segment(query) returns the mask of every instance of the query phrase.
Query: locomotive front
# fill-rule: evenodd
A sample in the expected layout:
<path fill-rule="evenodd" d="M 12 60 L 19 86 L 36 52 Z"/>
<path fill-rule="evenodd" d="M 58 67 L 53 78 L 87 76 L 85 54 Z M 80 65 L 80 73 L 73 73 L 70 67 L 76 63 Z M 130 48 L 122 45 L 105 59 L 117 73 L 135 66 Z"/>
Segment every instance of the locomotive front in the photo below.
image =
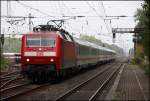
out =
<path fill-rule="evenodd" d="M 22 38 L 22 48 L 21 53 L 22 71 L 25 75 L 26 73 L 28 77 L 34 81 L 40 81 L 47 80 L 48 78 L 53 76 L 56 75 L 59 69 L 59 45 L 59 41 L 57 37 L 58 37 L 56 33 L 48 33 L 46 34 L 25 34 Z"/>

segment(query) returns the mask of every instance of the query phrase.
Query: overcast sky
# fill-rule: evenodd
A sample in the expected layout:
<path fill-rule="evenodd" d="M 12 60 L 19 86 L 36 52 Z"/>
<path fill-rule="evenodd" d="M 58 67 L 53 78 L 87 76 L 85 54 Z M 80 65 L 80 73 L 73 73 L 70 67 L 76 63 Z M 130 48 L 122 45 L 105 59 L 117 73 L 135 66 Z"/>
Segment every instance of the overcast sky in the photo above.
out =
<path fill-rule="evenodd" d="M 64 28 L 71 33 L 75 33 L 75 37 L 79 37 L 80 34 L 94 35 L 99 39 L 107 43 L 112 44 L 112 37 L 111 28 L 134 28 L 136 24 L 133 17 L 137 9 L 137 8 L 141 8 L 141 3 L 142 5 L 143 1 L 21 1 L 17 2 L 15 1 L 11 1 L 11 9 L 8 13 L 12 15 L 13 16 L 28 16 L 30 12 L 32 16 L 39 17 L 37 18 L 32 19 L 33 25 L 34 26 L 41 24 L 46 24 L 48 20 L 55 19 L 68 18 L 66 17 L 62 17 L 63 15 L 66 16 L 84 16 L 86 17 L 67 20 L 64 25 Z M 28 32 L 28 19 L 23 20 L 21 21 L 16 25 L 11 25 L 5 21 L 11 20 L 6 18 L 1 18 L 1 33 L 5 33 L 9 34 L 12 33 L 24 33 Z M 117 34 L 116 42 L 115 44 L 121 47 L 127 51 L 131 48 L 133 48 L 132 35 L 134 34 L 130 34 L 124 33 L 126 34 Z M 1 1 L 1 15 L 7 15 L 7 2 L 5 1 Z M 106 18 L 105 15 L 110 16 L 116 16 L 125 15 L 129 17 L 120 18 L 118 19 L 110 17 Z M 112 19 L 110 24 L 110 20 L 106 20 L 106 24 L 104 23 L 104 19 Z M 29 7 L 21 5 L 20 3 L 22 3 L 27 5 L 31 7 Z M 43 13 L 41 13 L 37 11 L 41 11 Z M 54 16 L 55 17 L 50 17 L 50 16 Z M 9 29 L 7 28 L 10 27 Z"/>

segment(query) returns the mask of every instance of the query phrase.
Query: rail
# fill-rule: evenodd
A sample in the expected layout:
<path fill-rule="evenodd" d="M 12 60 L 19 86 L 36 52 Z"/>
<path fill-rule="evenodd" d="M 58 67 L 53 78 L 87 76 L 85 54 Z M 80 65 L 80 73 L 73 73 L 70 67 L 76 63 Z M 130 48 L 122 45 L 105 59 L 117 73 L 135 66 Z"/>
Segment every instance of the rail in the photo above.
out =
<path fill-rule="evenodd" d="M 110 69 L 111 65 L 110 66 L 104 69 L 97 74 L 93 76 L 87 80 L 81 83 L 70 90 L 69 90 L 65 93 L 56 98 L 55 101 L 59 101 L 62 100 L 73 93 L 78 89 L 82 87 L 92 80 L 96 78 L 105 72 L 109 69 Z M 110 77 L 114 76 L 112 74 L 109 78 L 108 80 L 107 78 L 107 82 L 104 83 L 107 83 L 110 78 Z M 91 99 L 91 100 L 95 97 L 89 99 Z M 115 73 L 114 71 L 113 74 Z M 104 87 L 104 84 L 103 85 Z M 102 87 L 101 86 L 101 88 L 102 88 Z"/>

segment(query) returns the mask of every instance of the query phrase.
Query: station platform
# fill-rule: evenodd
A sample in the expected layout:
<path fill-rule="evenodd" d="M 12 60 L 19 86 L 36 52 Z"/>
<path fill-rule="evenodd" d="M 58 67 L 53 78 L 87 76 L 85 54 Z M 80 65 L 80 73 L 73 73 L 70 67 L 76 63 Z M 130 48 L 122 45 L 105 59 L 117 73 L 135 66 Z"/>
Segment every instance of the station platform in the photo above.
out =
<path fill-rule="evenodd" d="M 149 93 L 150 93 L 149 90 L 150 90 L 149 87 L 149 76 L 147 75 L 145 75 L 144 70 L 135 65 L 127 65 L 129 64 L 125 65 L 123 69 L 121 74 L 119 75 L 118 80 L 116 78 L 116 82 L 115 80 L 114 84 L 109 92 L 107 98 L 106 96 L 106 100 L 117 100 L 121 101 L 128 100 L 133 100 L 138 101 L 136 100 L 144 101 L 148 101 L 150 100 Z"/>

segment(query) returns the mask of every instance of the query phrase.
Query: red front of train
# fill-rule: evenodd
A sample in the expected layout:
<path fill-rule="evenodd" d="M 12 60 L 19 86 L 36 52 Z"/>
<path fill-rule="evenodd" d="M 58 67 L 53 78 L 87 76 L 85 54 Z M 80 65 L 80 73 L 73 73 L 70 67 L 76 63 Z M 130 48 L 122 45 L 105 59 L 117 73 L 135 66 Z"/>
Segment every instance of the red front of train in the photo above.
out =
<path fill-rule="evenodd" d="M 44 75 L 44 78 L 41 79 L 46 79 L 45 77 L 49 78 L 51 74 L 55 75 L 59 72 L 60 68 L 61 54 L 60 49 L 61 51 L 60 41 L 61 41 L 59 37 L 60 37 L 59 35 L 55 33 L 50 32 L 48 33 L 37 33 L 39 34 L 34 33 L 24 34 L 22 38 L 22 48 L 21 53 L 22 71 L 23 73 L 28 74 L 29 77 L 30 75 L 30 78 L 37 79 L 42 76 Z M 51 73 L 52 72 L 54 73 Z"/>

